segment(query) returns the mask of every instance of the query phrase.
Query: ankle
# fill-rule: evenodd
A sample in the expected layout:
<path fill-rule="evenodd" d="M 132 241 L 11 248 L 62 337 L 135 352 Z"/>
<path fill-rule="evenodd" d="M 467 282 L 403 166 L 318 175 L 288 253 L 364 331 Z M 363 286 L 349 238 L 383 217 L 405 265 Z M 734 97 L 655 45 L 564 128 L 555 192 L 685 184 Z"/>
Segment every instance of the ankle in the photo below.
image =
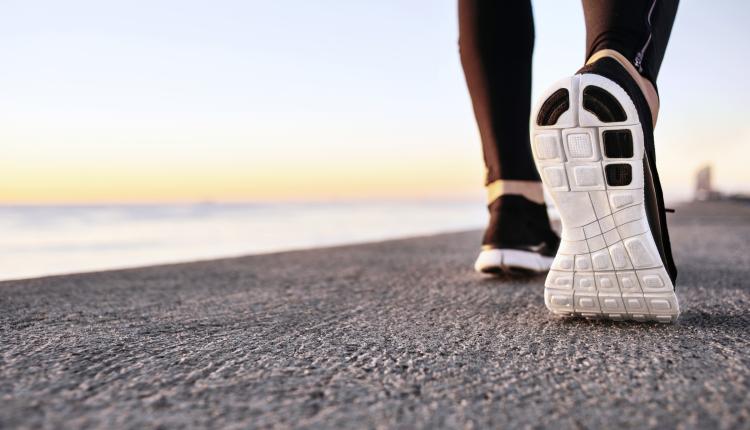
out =
<path fill-rule="evenodd" d="M 519 195 L 534 203 L 541 204 L 545 204 L 542 184 L 540 181 L 518 180 L 497 180 L 490 183 L 486 186 L 488 198 L 487 203 L 490 204 L 503 195 Z"/>
<path fill-rule="evenodd" d="M 622 65 L 636 82 L 641 90 L 649 106 L 652 116 L 652 125 L 655 126 L 657 121 L 659 108 L 659 96 L 653 83 L 648 79 L 639 73 L 633 64 L 623 55 L 617 51 L 610 49 L 604 49 L 596 52 L 587 60 L 586 65 L 591 64 L 604 57 L 612 58 Z"/>

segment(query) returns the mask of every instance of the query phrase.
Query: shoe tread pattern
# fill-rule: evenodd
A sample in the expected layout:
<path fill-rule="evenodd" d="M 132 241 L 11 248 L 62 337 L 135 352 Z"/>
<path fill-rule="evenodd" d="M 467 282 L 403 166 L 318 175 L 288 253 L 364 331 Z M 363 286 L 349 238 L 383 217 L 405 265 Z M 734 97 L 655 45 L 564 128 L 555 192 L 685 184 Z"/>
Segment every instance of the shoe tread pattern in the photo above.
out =
<path fill-rule="evenodd" d="M 643 134 L 634 105 L 623 89 L 609 79 L 596 75 L 577 75 L 558 82 L 545 96 L 560 95 L 560 88 L 568 89 L 571 99 L 568 120 L 562 124 L 550 126 L 534 125 L 532 133 L 532 151 L 545 187 L 555 202 L 563 224 L 562 241 L 545 283 L 545 304 L 554 314 L 622 320 L 674 322 L 680 312 L 673 286 L 657 250 L 646 217 L 644 202 L 644 183 L 642 161 L 644 154 Z M 600 120 L 585 110 L 580 102 L 583 98 L 581 88 L 595 85 L 616 99 L 626 114 L 616 116 L 617 122 Z M 605 134 L 619 136 L 620 141 L 628 134 L 627 147 L 613 151 L 602 144 Z M 608 180 L 607 171 L 629 172 L 629 179 Z"/>

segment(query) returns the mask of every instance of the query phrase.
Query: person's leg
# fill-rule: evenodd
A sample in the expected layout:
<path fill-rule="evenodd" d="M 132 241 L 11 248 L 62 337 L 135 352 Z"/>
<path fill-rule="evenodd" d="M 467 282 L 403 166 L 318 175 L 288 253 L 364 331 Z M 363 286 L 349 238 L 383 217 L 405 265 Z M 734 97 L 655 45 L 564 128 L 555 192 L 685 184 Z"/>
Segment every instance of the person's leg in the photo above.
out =
<path fill-rule="evenodd" d="M 664 204 L 656 166 L 653 128 L 657 106 L 656 82 L 677 7 L 676 0 L 583 0 L 587 29 L 587 64 L 574 74 L 558 81 L 543 95 L 534 119 L 532 132 L 533 154 L 546 188 L 555 202 L 561 218 L 563 239 L 545 283 L 545 304 L 554 313 L 616 319 L 674 321 L 681 311 L 674 290 L 677 272 L 671 254 Z"/>
<path fill-rule="evenodd" d="M 656 82 L 665 53 L 678 7 L 679 0 L 582 0 L 585 18 L 587 38 L 586 43 L 586 51 L 587 65 L 605 56 L 614 58 L 624 66 L 637 82 L 647 100 L 652 112 L 652 122 L 656 123 L 659 105 Z"/>
<path fill-rule="evenodd" d="M 490 222 L 483 239 L 483 252 L 477 262 L 477 270 L 491 272 L 511 268 L 523 268 L 531 270 L 546 270 L 551 260 L 547 264 L 537 251 L 544 249 L 548 254 L 553 253 L 557 245 L 557 237 L 550 230 L 541 182 L 533 162 L 529 139 L 529 116 L 531 104 L 531 72 L 534 41 L 534 24 L 530 0 L 516 0 L 503 2 L 495 0 L 459 0 L 459 37 L 460 55 L 480 134 L 486 168 L 485 184 L 487 188 Z"/>
<path fill-rule="evenodd" d="M 530 197 L 541 202 L 542 193 L 540 180 L 533 163 L 529 146 L 528 123 L 531 101 L 531 72 L 534 41 L 534 26 L 530 0 L 516 0 L 505 2 L 493 0 L 459 0 L 459 39 L 460 55 L 480 134 L 486 167 L 486 186 L 498 181 L 513 182 L 532 182 Z M 522 183 L 510 186 L 517 188 L 526 185 Z"/>

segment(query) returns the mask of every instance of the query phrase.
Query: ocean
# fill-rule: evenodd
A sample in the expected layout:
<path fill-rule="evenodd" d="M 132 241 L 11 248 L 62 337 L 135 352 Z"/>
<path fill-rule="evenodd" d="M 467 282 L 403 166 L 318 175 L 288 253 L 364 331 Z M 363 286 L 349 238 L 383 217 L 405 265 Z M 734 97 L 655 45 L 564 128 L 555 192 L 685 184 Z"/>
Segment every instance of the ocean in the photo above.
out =
<path fill-rule="evenodd" d="M 0 206 L 0 280 L 5 280 L 218 258 L 269 252 L 372 241 L 469 229 L 482 228 L 487 221 L 486 209 L 481 201 L 369 202 L 304 203 L 226 203 L 115 205 Z"/>

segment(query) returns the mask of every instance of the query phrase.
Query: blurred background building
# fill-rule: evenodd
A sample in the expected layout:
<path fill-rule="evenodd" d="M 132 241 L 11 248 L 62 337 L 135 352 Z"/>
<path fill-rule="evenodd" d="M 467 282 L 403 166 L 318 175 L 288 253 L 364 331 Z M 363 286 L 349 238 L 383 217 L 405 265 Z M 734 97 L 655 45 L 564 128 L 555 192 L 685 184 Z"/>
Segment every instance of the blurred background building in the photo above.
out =
<path fill-rule="evenodd" d="M 695 186 L 694 201 L 707 201 L 726 200 L 741 201 L 750 203 L 750 194 L 748 193 L 737 192 L 733 193 L 724 193 L 714 188 L 713 183 L 713 169 L 711 165 L 705 165 L 696 172 L 695 179 Z"/>
<path fill-rule="evenodd" d="M 694 199 L 698 201 L 716 200 L 720 198 L 721 194 L 714 190 L 712 184 L 712 168 L 710 165 L 706 165 L 698 170 L 696 174 L 696 185 Z"/>

